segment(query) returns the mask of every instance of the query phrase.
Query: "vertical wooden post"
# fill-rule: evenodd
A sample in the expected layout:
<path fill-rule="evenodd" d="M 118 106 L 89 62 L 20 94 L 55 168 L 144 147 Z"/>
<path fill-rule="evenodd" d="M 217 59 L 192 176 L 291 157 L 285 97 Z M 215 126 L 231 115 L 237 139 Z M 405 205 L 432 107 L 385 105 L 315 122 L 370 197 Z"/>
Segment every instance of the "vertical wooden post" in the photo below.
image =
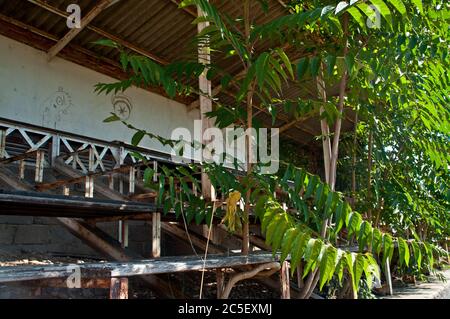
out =
<path fill-rule="evenodd" d="M 70 195 L 70 190 L 69 186 L 65 185 L 63 187 L 63 195 L 68 196 Z"/>
<path fill-rule="evenodd" d="M 23 159 L 19 161 L 19 178 L 23 180 L 25 177 L 25 162 Z"/>
<path fill-rule="evenodd" d="M 221 299 L 222 297 L 224 286 L 225 277 L 224 279 L 224 273 L 222 269 L 216 269 L 216 273 L 217 291 L 217 299 Z"/>
<path fill-rule="evenodd" d="M 110 299 L 128 299 L 128 278 L 123 277 L 119 278 L 112 277 L 111 279 L 110 292 Z"/>
<path fill-rule="evenodd" d="M 93 198 L 94 194 L 94 178 L 95 177 L 87 175 L 85 181 L 85 197 L 92 198 Z"/>
<path fill-rule="evenodd" d="M 155 258 L 159 258 L 161 254 L 161 213 L 156 213 L 156 212 L 152 214 L 152 257 Z"/>
<path fill-rule="evenodd" d="M 200 105 L 200 116 L 202 124 L 201 140 L 202 144 L 207 144 L 211 141 L 211 137 L 204 132 L 212 126 L 211 120 L 205 114 L 212 111 L 211 86 L 211 82 L 206 78 L 207 69 L 199 76 L 199 85 L 200 95 L 199 99 Z M 202 194 L 205 199 L 215 201 L 215 192 L 207 175 L 207 174 L 202 171 L 201 179 L 202 185 Z M 199 46 L 198 51 L 198 62 L 206 65 L 210 64 L 211 59 L 210 52 L 210 48 L 207 46 Z M 198 33 L 202 32 L 205 28 L 209 26 L 209 22 L 198 23 Z M 204 16 L 204 14 L 200 7 L 197 7 L 198 15 L 199 17 Z M 203 158 L 203 151 L 202 156 Z"/>
<path fill-rule="evenodd" d="M 0 126 L 0 159 L 2 159 L 6 157 L 6 127 Z"/>
<path fill-rule="evenodd" d="M 73 156 L 72 164 L 72 168 L 74 169 L 78 168 L 77 167 L 78 154 L 76 152 Z"/>
<path fill-rule="evenodd" d="M 110 189 L 113 190 L 114 190 L 114 173 L 113 175 L 112 173 L 108 175 L 108 184 Z"/>
<path fill-rule="evenodd" d="M 95 161 L 94 150 L 92 146 L 89 149 L 88 169 L 89 172 L 93 172 L 94 170 L 94 163 Z"/>
<path fill-rule="evenodd" d="M 35 177 L 35 182 L 37 183 L 41 183 L 43 180 L 44 159 L 44 157 L 45 153 L 41 150 L 38 150 L 36 153 L 36 158 Z"/>
<path fill-rule="evenodd" d="M 118 223 L 118 233 L 119 241 L 121 244 L 122 248 L 128 247 L 128 222 L 125 220 L 120 220 Z M 123 165 L 124 161 L 124 154 L 125 152 L 124 147 L 120 146 L 118 149 L 118 161 L 115 166 L 116 167 L 120 167 Z M 118 181 L 119 193 L 124 194 L 124 189 L 123 176 L 120 172 L 118 175 Z"/>
<path fill-rule="evenodd" d="M 56 158 L 60 155 L 60 136 L 58 135 L 53 135 L 52 138 L 51 157 L 51 166 L 54 166 Z"/>
<path fill-rule="evenodd" d="M 133 195 L 135 192 L 135 184 L 136 172 L 136 168 L 134 166 L 130 166 L 129 175 L 129 195 Z"/>
<path fill-rule="evenodd" d="M 126 220 L 120 220 L 119 223 L 119 241 L 121 244 L 121 245 L 123 248 L 128 247 L 128 221 Z"/>
<path fill-rule="evenodd" d="M 289 264 L 287 261 L 283 261 L 281 269 L 280 271 L 281 291 L 281 299 L 290 299 L 290 289 L 289 270 Z"/>
<path fill-rule="evenodd" d="M 392 279 L 391 278 L 390 263 L 389 258 L 390 257 L 386 258 L 385 269 L 386 270 L 385 273 L 386 282 L 388 286 L 388 293 L 389 295 L 393 295 Z"/>

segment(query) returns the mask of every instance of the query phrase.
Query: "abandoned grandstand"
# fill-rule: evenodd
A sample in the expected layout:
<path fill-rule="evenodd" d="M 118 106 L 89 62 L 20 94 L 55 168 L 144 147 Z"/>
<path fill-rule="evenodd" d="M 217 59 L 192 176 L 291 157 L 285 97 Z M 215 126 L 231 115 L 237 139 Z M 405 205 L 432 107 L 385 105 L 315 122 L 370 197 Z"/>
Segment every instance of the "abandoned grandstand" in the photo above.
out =
<path fill-rule="evenodd" d="M 177 166 L 171 160 L 169 149 L 150 139 L 143 141 L 139 148 L 131 145 L 132 132 L 121 123 L 103 123 L 104 119 L 114 112 L 130 123 L 167 138 L 177 126 L 193 130 L 194 120 L 203 120 L 212 107 L 205 97 L 194 96 L 169 98 L 163 90 L 132 88 L 112 96 L 99 95 L 94 92 L 95 84 L 125 78 L 115 50 L 92 44 L 98 39 L 110 39 L 132 52 L 145 56 L 162 65 L 179 59 L 190 40 L 198 31 L 193 21 L 199 13 L 190 7 L 179 9 L 175 0 L 79 0 L 0 0 L 0 221 L 0 298 L 70 297 L 75 298 L 131 298 L 135 297 L 198 298 L 199 271 L 206 270 L 210 289 L 205 296 L 213 298 L 228 298 L 237 281 L 235 274 L 246 273 L 247 284 L 261 287 L 253 290 L 256 295 L 246 292 L 245 284 L 236 288 L 237 297 L 295 297 L 296 287 L 265 243 L 257 224 L 251 224 L 250 255 L 240 255 L 241 239 L 240 233 L 230 234 L 217 219 L 213 221 L 211 243 L 207 240 L 209 228 L 205 225 L 186 225 L 172 213 L 164 215 L 155 202 L 158 193 L 143 185 L 143 163 L 131 155 L 135 152 L 142 154 L 153 167 L 157 179 L 160 165 Z M 282 128 L 281 136 L 308 151 L 310 169 L 321 175 L 321 145 L 314 136 L 320 135 L 320 122 L 316 117 L 299 121 L 280 111 L 274 124 L 270 113 L 254 104 L 254 111 L 265 126 Z M 286 11 L 281 1 L 269 1 L 270 14 L 265 14 L 256 3 L 252 12 L 257 20 L 264 21 L 283 15 Z M 69 13 L 65 9 L 75 1 L 83 13 L 80 28 L 69 29 L 66 24 Z M 219 99 L 227 102 L 230 92 L 220 90 L 220 79 L 210 81 L 201 76 L 198 85 L 207 87 Z M 311 82 L 302 90 L 286 83 L 285 93 L 294 97 L 317 94 L 315 83 Z M 234 1 L 211 1 L 232 16 L 237 14 Z M 342 126 L 345 131 L 354 127 L 352 110 L 347 110 Z M 224 67 L 232 74 L 240 74 L 239 64 L 230 63 Z M 337 95 L 338 87 L 330 87 L 328 94 Z M 208 245 L 208 256 L 205 263 L 201 257 Z M 202 185 L 201 192 L 208 192 L 206 185 Z M 73 286 L 68 288 L 68 277 Z"/>

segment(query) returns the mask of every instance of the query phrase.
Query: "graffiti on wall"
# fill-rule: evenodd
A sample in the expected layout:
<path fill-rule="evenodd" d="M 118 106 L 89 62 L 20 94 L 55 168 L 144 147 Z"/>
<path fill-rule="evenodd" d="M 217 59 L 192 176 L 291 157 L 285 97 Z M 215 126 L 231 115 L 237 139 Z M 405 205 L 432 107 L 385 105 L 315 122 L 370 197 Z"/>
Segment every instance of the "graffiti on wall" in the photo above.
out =
<path fill-rule="evenodd" d="M 117 94 L 112 97 L 112 101 L 113 111 L 116 115 L 118 115 L 120 119 L 124 121 L 129 119 L 131 114 L 132 109 L 132 105 L 131 100 L 130 98 L 122 94 Z"/>
<path fill-rule="evenodd" d="M 73 107 L 72 98 L 70 94 L 66 91 L 65 91 L 63 87 L 59 87 L 57 91 L 53 93 L 44 101 L 42 106 L 44 110 L 42 116 L 42 125 L 46 127 L 57 129 L 59 124 L 63 118 L 67 116 L 71 107 Z"/>

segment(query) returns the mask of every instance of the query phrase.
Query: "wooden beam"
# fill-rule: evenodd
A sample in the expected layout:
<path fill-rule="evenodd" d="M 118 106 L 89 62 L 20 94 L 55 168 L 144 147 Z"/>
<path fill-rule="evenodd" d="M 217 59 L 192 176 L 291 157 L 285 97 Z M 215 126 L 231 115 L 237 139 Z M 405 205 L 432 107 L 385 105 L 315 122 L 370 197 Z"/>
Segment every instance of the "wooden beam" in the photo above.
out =
<path fill-rule="evenodd" d="M 26 152 L 9 158 L 0 160 L 0 164 L 8 164 L 13 162 L 22 160 L 27 159 L 33 156 L 35 156 L 38 151 L 39 150 L 34 150 L 32 151 Z M 6 143 L 5 144 L 6 146 Z"/>
<path fill-rule="evenodd" d="M 170 62 L 157 56 L 148 51 L 144 50 L 129 42 L 92 25 L 87 25 L 86 28 L 96 33 L 101 36 L 111 40 L 122 46 L 127 48 L 133 51 L 149 58 L 155 61 L 164 65 L 168 64 Z M 69 15 L 68 13 L 52 6 L 45 2 L 41 0 L 28 0 L 29 2 L 34 4 L 63 18 L 67 18 Z"/>
<path fill-rule="evenodd" d="M 96 17 L 110 4 L 112 0 L 100 0 L 88 13 L 88 14 L 81 19 L 81 28 L 72 28 L 48 51 L 47 56 L 48 61 L 55 57 L 63 48 L 69 44 L 72 39 L 73 39 Z"/>

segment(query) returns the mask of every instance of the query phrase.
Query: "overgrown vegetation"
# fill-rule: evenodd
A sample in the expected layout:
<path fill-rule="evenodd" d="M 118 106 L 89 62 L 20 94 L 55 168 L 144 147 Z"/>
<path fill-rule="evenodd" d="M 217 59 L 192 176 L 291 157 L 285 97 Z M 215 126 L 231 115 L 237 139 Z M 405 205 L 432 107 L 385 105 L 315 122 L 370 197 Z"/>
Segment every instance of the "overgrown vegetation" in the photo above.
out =
<path fill-rule="evenodd" d="M 394 258 L 399 271 L 418 275 L 432 271 L 441 256 L 448 254 L 440 245 L 444 245 L 449 236 L 449 117 L 448 34 L 449 4 L 443 1 L 399 0 L 344 1 L 334 4 L 328 1 L 290 1 L 285 15 L 262 25 L 255 25 L 250 10 L 250 1 L 242 1 L 242 14 L 234 20 L 205 0 L 184 0 L 180 6 L 198 6 L 205 13 L 193 23 L 210 23 L 193 41 L 194 45 L 209 49 L 220 59 L 239 58 L 243 71 L 237 75 L 227 74 L 214 59 L 209 65 L 198 62 L 196 53 L 189 59 L 162 66 L 145 57 L 132 55 L 108 40 L 98 43 L 118 48 L 122 67 L 131 75 L 128 80 L 110 84 L 97 84 L 98 93 L 124 90 L 131 86 L 162 86 L 169 96 L 206 94 L 186 83 L 203 73 L 210 79 L 221 78 L 222 90 L 233 90 L 234 102 L 227 105 L 214 98 L 214 110 L 207 115 L 215 118 L 218 128 L 233 126 L 247 128 L 258 126 L 253 113 L 254 99 L 275 118 L 281 109 L 299 119 L 316 116 L 321 123 L 325 181 L 293 163 L 284 163 L 281 176 L 261 174 L 261 165 L 246 164 L 246 175 L 239 177 L 219 164 L 204 164 L 203 168 L 220 196 L 230 199 L 230 194 L 241 194 L 245 209 L 229 210 L 226 220 L 233 229 L 241 224 L 244 238 L 243 253 L 248 253 L 248 220 L 251 209 L 258 216 L 268 244 L 285 259 L 290 256 L 291 272 L 299 271 L 302 284 L 301 297 L 308 298 L 316 287 L 321 289 L 333 278 L 349 278 L 355 298 L 363 275 L 369 290 L 374 276 L 380 278 L 379 264 L 383 267 Z M 173 208 L 177 215 L 185 214 L 187 219 L 210 223 L 213 210 L 212 203 L 194 194 L 187 182 L 193 183 L 200 187 L 198 179 L 199 167 L 192 165 L 175 169 L 163 168 L 156 185 L 151 182 L 152 169 L 148 168 L 144 174 L 147 185 L 159 191 L 158 201 L 167 212 Z M 307 80 L 317 85 L 317 99 L 287 98 L 282 91 L 286 80 L 300 87 Z M 341 125 L 345 107 L 355 110 L 355 131 L 341 134 Z M 125 123 L 136 132 L 131 142 L 137 146 L 145 136 L 159 139 L 162 143 L 171 145 L 175 143 Z M 331 87 L 339 88 L 336 96 L 327 95 Z M 215 211 L 221 218 L 227 211 L 218 207 Z M 267 11 L 267 1 L 261 0 L 259 4 Z M 271 45 L 264 50 L 260 44 L 268 41 Z M 357 245 L 357 252 L 348 251 L 352 245 Z M 106 121 L 117 121 L 118 117 L 113 115 Z"/>

